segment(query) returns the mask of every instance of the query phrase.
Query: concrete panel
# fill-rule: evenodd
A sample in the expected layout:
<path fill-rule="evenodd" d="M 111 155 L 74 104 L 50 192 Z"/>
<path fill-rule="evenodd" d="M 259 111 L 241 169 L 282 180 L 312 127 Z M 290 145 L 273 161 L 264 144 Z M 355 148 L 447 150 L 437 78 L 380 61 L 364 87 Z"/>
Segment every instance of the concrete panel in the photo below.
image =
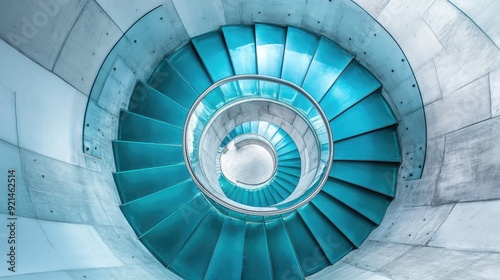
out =
<path fill-rule="evenodd" d="M 397 259 L 403 255 L 413 246 L 392 243 L 388 243 L 376 241 L 372 241 L 368 240 L 361 245 L 361 247 L 356 250 L 350 252 L 347 256 L 342 259 L 343 262 L 353 265 L 366 270 L 375 271 L 379 269 L 389 263 Z"/>
<path fill-rule="evenodd" d="M 0 172 L 2 172 L 1 176 L 3 176 L 6 183 L 8 170 L 15 170 L 15 186 L 16 192 L 15 191 L 16 206 L 15 216 L 31 217 L 35 217 L 35 214 L 30 196 L 24 177 L 24 170 L 20 159 L 19 148 L 6 142 L 0 141 L 0 153 L 2 160 L 0 160 Z M 8 190 L 6 185 L 0 188 L 0 197 L 4 205 L 0 207 L 0 213 L 4 214 L 8 214 L 7 204 Z"/>
<path fill-rule="evenodd" d="M 343 262 L 339 262 L 334 265 L 326 268 L 319 272 L 313 275 L 306 278 L 312 280 L 325 280 L 330 279 L 349 280 L 353 279 L 362 280 L 387 280 L 391 279 L 380 274 L 359 268 L 355 266 Z"/>
<path fill-rule="evenodd" d="M 427 24 L 420 18 L 419 18 L 407 26 L 404 33 L 400 35 L 398 41 L 413 69 L 418 69 L 424 64 L 438 55 L 443 49 L 441 44 Z"/>
<path fill-rule="evenodd" d="M 70 32 L 66 41 L 63 46 L 54 66 L 54 72 L 83 93 L 89 94 L 94 81 L 102 63 L 111 49 L 123 33 L 100 7 L 97 3 L 91 0 L 84 8 L 81 14 Z"/>
<path fill-rule="evenodd" d="M 194 0 L 190 1 L 180 0 L 173 0 L 176 9 L 189 36 L 194 37 L 217 29 L 222 25 L 226 24 L 222 0 Z"/>
<path fill-rule="evenodd" d="M 410 207 L 406 208 L 400 207 L 392 207 L 388 209 L 388 213 L 380 226 L 373 231 L 369 238 L 373 240 L 406 244 L 421 245 L 425 245 L 437 230 L 446 218 L 453 207 L 453 205 L 442 205 L 444 206 L 430 207 L 426 206 L 418 207 Z M 389 211 L 395 211 L 389 214 Z M 398 213 L 393 213 L 397 211 Z"/>
<path fill-rule="evenodd" d="M 47 69 L 52 70 L 57 57 L 64 42 L 70 30 L 80 13 L 87 0 L 66 1 L 60 0 L 41 0 L 35 1 L 25 0 L 21 1 L 17 0 L 5 0 L 0 2 L 0 37 L 21 52 Z"/>
<path fill-rule="evenodd" d="M 0 139 L 14 145 L 18 145 L 17 127 L 16 110 L 16 96 L 15 92 L 5 87 L 0 84 L 0 99 L 2 100 L 0 103 L 0 118 L 1 122 Z"/>
<path fill-rule="evenodd" d="M 441 172 L 441 167 L 443 160 L 445 148 L 445 136 L 428 140 L 427 145 L 426 162 L 421 179 L 412 181 L 403 181 L 401 177 L 398 180 L 398 186 L 396 199 L 392 203 L 403 206 L 418 206 L 431 205 L 434 197 L 435 192 Z"/>
<path fill-rule="evenodd" d="M 161 278 L 153 273 L 149 270 L 141 265 L 132 265 L 128 266 L 109 268 L 79 270 L 67 271 L 74 279 L 87 279 L 91 280 L 110 279 L 168 279 L 166 280 L 175 279 L 181 279 L 172 274 L 171 277 Z"/>
<path fill-rule="evenodd" d="M 383 267 L 380 271 L 393 279 L 443 280 L 450 279 L 498 279 L 498 255 L 479 253 L 454 251 L 440 248 L 422 247 L 416 247 L 395 261 Z"/>
<path fill-rule="evenodd" d="M 369 13 L 372 17 L 377 18 L 387 5 L 389 2 L 389 0 L 354 0 L 354 2 L 364 9 L 367 13 Z"/>
<path fill-rule="evenodd" d="M 114 257 L 106 245 L 92 226 L 37 220 L 26 218 L 19 218 L 16 222 L 16 254 L 18 258 L 16 273 L 21 274 L 75 269 L 107 267 L 123 265 L 120 261 Z M 5 276 L 11 272 L 3 268 L 0 272 L 0 276 Z M 6 231 L 1 230 L 2 238 L 5 240 Z M 3 220 L 7 219 L 5 215 L 0 215 Z M 6 252 L 5 248 L 2 248 L 2 252 Z M 4 246 L 9 245 L 6 242 Z"/>
<path fill-rule="evenodd" d="M 499 186 L 500 178 L 500 134 L 500 118 L 495 118 L 461 130 L 450 134 L 446 138 L 446 151 L 444 158 L 441 174 L 438 187 L 436 191 L 435 203 L 447 203 L 459 201 L 469 201 L 484 200 L 500 198 L 500 190 Z"/>
<path fill-rule="evenodd" d="M 488 76 L 485 76 L 467 85 L 435 102 L 430 104 L 425 107 L 428 129 L 428 138 L 433 138 L 462 128 L 484 120 L 491 117 L 491 110 L 489 88 Z"/>
<path fill-rule="evenodd" d="M 424 15 L 424 19 L 440 41 L 446 52 L 436 58 L 435 62 L 443 95 L 447 95 L 498 68 L 500 64 L 500 49 L 465 15 L 446 0 L 436 0 L 434 3 Z"/>
<path fill-rule="evenodd" d="M 77 223 L 109 224 L 107 216 L 103 210 L 99 200 L 92 187 L 92 178 L 87 170 L 79 167 L 61 162 L 27 151 L 21 150 L 21 160 L 24 170 L 26 183 L 29 189 L 32 203 L 38 218 L 46 220 Z"/>
<path fill-rule="evenodd" d="M 144 15 L 155 8 L 162 4 L 163 0 L 133 1 L 135 0 L 96 0 L 101 7 L 110 17 L 116 24 L 120 28 L 122 32 L 126 32 L 132 25 Z"/>
<path fill-rule="evenodd" d="M 0 65 L 0 83 L 16 92 L 17 119 L 19 143 L 20 147 L 66 162 L 78 165 L 84 165 L 83 155 L 80 150 L 73 149 L 81 145 L 81 130 L 87 98 L 56 76 L 19 53 L 2 41 L 0 41 L 0 55 L 2 63 Z"/>
<path fill-rule="evenodd" d="M 469 17 L 500 49 L 500 17 L 498 17 L 498 11 L 500 11 L 500 2 L 493 0 L 467 1 L 465 0 L 451 0 L 450 2 L 452 3 Z"/>
<path fill-rule="evenodd" d="M 442 96 L 438 78 L 434 62 L 435 61 L 431 60 L 415 71 L 415 76 L 417 80 L 420 90 L 422 96 L 423 104 L 427 105 L 441 98 Z"/>
<path fill-rule="evenodd" d="M 67 272 L 62 271 L 58 271 L 56 272 L 36 273 L 30 274 L 26 274 L 13 276 L 7 276 L 2 278 L 2 279 L 11 280 L 74 280 L 74 278 L 70 276 Z M 15 275 L 15 273 L 12 273 L 12 275 Z"/>
<path fill-rule="evenodd" d="M 279 2 L 281 1 L 271 0 L 273 1 L 265 0 L 246 1 L 244 0 L 223 0 L 226 19 L 228 24 L 237 24 L 241 23 L 248 24 L 252 24 L 255 22 L 263 22 L 285 26 L 288 25 L 300 26 L 306 6 L 306 1 L 294 0 L 288 1 L 286 6 Z"/>
<path fill-rule="evenodd" d="M 407 29 L 409 25 L 420 17 L 430 6 L 435 0 L 424 0 L 420 1 L 404 0 L 391 0 L 385 7 L 384 9 L 377 18 L 378 22 L 386 28 L 392 36 L 393 36 L 399 41 L 404 35 L 408 31 Z M 403 25 L 406 28 L 402 28 Z"/>
<path fill-rule="evenodd" d="M 490 80 L 490 89 L 491 99 L 492 113 L 492 117 L 495 117 L 500 116 L 500 69 L 491 73 L 489 78 Z"/>
<path fill-rule="evenodd" d="M 457 204 L 443 224 L 429 242 L 430 246 L 444 247 L 450 249 L 456 249 L 477 251 L 500 252 L 500 236 L 498 233 L 500 230 L 500 223 L 495 221 L 500 215 L 500 201 L 461 203 Z"/>

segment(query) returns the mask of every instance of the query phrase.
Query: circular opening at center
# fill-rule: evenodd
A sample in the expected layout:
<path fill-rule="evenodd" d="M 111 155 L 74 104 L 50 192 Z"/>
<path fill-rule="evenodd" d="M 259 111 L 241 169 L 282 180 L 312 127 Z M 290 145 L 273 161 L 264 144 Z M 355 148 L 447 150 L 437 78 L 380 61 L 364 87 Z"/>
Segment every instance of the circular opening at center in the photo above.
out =
<path fill-rule="evenodd" d="M 220 166 L 222 174 L 231 182 L 239 186 L 250 189 L 258 188 L 263 184 L 269 181 L 274 176 L 276 169 L 276 158 L 274 149 L 264 142 L 258 139 L 245 139 L 241 141 L 234 139 L 223 149 L 220 158 Z"/>

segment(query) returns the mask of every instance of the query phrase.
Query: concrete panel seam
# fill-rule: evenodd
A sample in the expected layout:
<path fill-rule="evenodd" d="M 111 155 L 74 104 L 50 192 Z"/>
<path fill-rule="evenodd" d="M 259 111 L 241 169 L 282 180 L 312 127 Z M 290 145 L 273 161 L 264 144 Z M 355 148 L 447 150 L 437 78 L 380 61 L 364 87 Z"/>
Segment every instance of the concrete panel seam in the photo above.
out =
<path fill-rule="evenodd" d="M 57 62 L 58 61 L 66 43 L 76 24 L 80 18 L 86 8 L 89 4 L 89 1 L 87 1 L 76 18 L 66 36 L 63 41 L 58 53 L 50 70 L 50 71 L 56 75 L 58 75 L 54 73 L 55 64 L 56 66 Z M 61 76 L 60 78 L 64 80 Z M 94 0 L 89 0 L 92 1 Z"/>
<path fill-rule="evenodd" d="M 456 203 L 454 203 L 452 207 L 450 209 L 446 215 L 446 216 L 441 222 L 439 226 L 435 229 L 433 234 L 430 237 L 425 244 L 427 246 L 425 247 L 430 247 L 429 244 L 433 238 L 437 233 L 442 226 L 448 218 L 451 212 L 452 212 L 456 205 Z"/>
<path fill-rule="evenodd" d="M 456 5 L 450 0 L 447 0 L 448 2 L 464 15 L 482 32 L 496 47 L 500 50 L 500 46 L 498 46 L 495 42 L 472 18 L 466 13 Z"/>

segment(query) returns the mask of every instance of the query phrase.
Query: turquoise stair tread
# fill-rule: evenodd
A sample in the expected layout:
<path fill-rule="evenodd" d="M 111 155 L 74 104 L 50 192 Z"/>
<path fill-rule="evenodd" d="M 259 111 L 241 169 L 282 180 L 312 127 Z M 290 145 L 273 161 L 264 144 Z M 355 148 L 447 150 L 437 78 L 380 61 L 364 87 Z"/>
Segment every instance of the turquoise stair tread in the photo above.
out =
<path fill-rule="evenodd" d="M 302 218 L 317 241 L 325 255 L 327 256 L 331 264 L 335 263 L 356 247 L 354 245 L 329 219 L 310 203 L 299 209 L 299 213 Z"/>
<path fill-rule="evenodd" d="M 131 102 L 129 106 L 129 111 L 174 125 L 178 127 L 183 127 L 188 113 L 188 110 L 177 103 L 168 97 L 159 92 L 153 88 L 141 82 L 138 82 L 135 87 L 131 98 Z"/>
<path fill-rule="evenodd" d="M 379 194 L 358 186 L 330 178 L 323 187 L 322 190 L 356 211 L 376 224 L 379 225 L 382 220 L 387 208 L 391 202 L 392 198 Z"/>
<path fill-rule="evenodd" d="M 191 178 L 189 173 L 185 164 L 176 164 L 178 165 L 167 166 L 120 172 L 114 173 L 113 175 L 122 203 L 126 203 L 156 192 L 160 191 L 166 188 L 183 182 Z"/>
<path fill-rule="evenodd" d="M 342 231 L 345 236 L 357 247 L 361 245 L 375 226 L 376 225 L 358 213 L 332 197 L 322 192 L 320 192 L 312 201 L 317 208 L 338 228 Z"/>
<path fill-rule="evenodd" d="M 175 144 L 179 145 L 182 144 L 182 139 L 183 135 L 182 128 L 136 114 L 125 111 L 121 111 L 118 133 L 118 139 L 126 141 L 143 142 L 166 144 Z"/>
<path fill-rule="evenodd" d="M 182 146 L 178 145 L 148 143 L 132 142 L 117 140 L 112 142 L 115 160 L 116 170 L 119 171 L 123 171 L 163 166 L 178 164 L 184 162 Z"/>
<path fill-rule="evenodd" d="M 223 26 L 222 28 L 227 48 L 228 48 L 232 64 L 235 74 L 257 74 L 255 39 L 254 29 L 252 26 L 244 25 L 234 25 L 230 26 Z"/>
<path fill-rule="evenodd" d="M 305 275 L 308 276 L 313 274 L 330 265 L 328 258 L 324 254 L 316 240 L 298 213 L 295 213 L 284 218 L 286 228 L 300 264 Z"/>
<path fill-rule="evenodd" d="M 286 41 L 281 78 L 296 84 L 296 85 L 301 86 L 303 82 L 319 43 L 319 38 L 315 35 L 302 29 L 290 26 L 287 30 L 287 34 Z"/>
<path fill-rule="evenodd" d="M 282 65 L 286 39 L 286 29 L 282 27 L 265 24 L 255 24 L 256 49 L 257 59 L 258 74 L 262 75 L 271 76 L 279 78 L 281 75 Z"/>
<path fill-rule="evenodd" d="M 228 54 L 223 36 L 221 32 L 212 32 L 193 38 L 192 41 L 194 46 L 211 78 L 212 82 L 215 82 L 234 75 L 230 59 Z"/>
<path fill-rule="evenodd" d="M 246 222 L 238 220 L 226 219 L 222 229 L 215 249 L 212 256 L 208 270 L 205 276 L 205 279 L 219 279 L 223 277 L 227 279 L 240 279 L 242 274 L 242 270 L 244 251 L 245 240 Z"/>
<path fill-rule="evenodd" d="M 273 181 L 269 187 L 269 188 L 273 188 L 274 190 L 280 194 L 280 196 L 286 199 L 288 197 L 289 197 L 292 192 L 284 186 L 279 183 L 275 180 L 274 183 Z"/>
<path fill-rule="evenodd" d="M 394 162 L 401 162 L 401 157 L 399 143 L 397 132 L 395 127 L 389 127 L 351 138 L 335 142 L 335 147 L 334 160 L 348 160 L 371 161 Z"/>
<path fill-rule="evenodd" d="M 380 92 L 375 92 L 364 99 L 338 116 L 330 121 L 330 127 L 335 141 L 341 140 L 386 127 L 396 124 L 397 120 L 388 104 Z"/>
<path fill-rule="evenodd" d="M 142 235 L 141 240 L 162 263 L 164 266 L 168 267 L 191 235 L 197 228 L 202 220 L 206 217 L 210 207 L 202 195 L 199 195 L 164 220 L 143 236 Z M 205 207 L 200 206 L 205 205 Z"/>
<path fill-rule="evenodd" d="M 331 120 L 367 96 L 381 87 L 380 82 L 369 72 L 355 61 L 352 61 L 343 72 L 320 102 L 320 105 L 327 117 Z"/>
<path fill-rule="evenodd" d="M 165 189 L 156 193 L 149 195 L 128 203 L 121 205 L 121 209 L 127 219 L 132 226 L 138 236 L 142 235 L 182 206 L 192 199 L 196 195 L 200 193 L 193 181 L 191 180 L 185 182 Z"/>
<path fill-rule="evenodd" d="M 330 177 L 338 179 L 353 184 L 357 185 L 390 197 L 395 197 L 396 191 L 398 167 L 399 163 L 360 162 L 346 161 L 333 161 Z"/>
<path fill-rule="evenodd" d="M 308 92 L 318 103 L 337 79 L 345 68 L 346 68 L 353 58 L 353 56 L 338 45 L 325 37 L 321 37 L 319 44 L 304 81 L 302 88 Z"/>
<path fill-rule="evenodd" d="M 199 58 L 192 44 L 188 44 L 188 45 L 181 49 L 168 59 L 172 64 L 175 68 L 182 76 L 187 82 L 190 85 L 200 94 L 204 92 L 207 88 L 211 86 L 212 82 L 210 78 Z"/>
<path fill-rule="evenodd" d="M 244 255 L 241 279 L 251 280 L 256 279 L 273 279 L 271 262 L 268 249 L 265 223 L 247 223 L 244 244 Z"/>
<path fill-rule="evenodd" d="M 274 279 L 281 279 L 296 278 L 303 279 L 304 276 L 290 240 L 282 219 L 277 219 L 270 222 L 266 223 L 266 229 L 267 243 L 269 250 L 270 257 L 272 265 Z"/>
<path fill-rule="evenodd" d="M 207 272 L 211 259 L 224 223 L 224 219 L 213 208 L 188 239 L 178 254 L 174 259 L 169 267 L 169 269 L 175 272 L 185 279 L 203 279 L 203 278 Z"/>
<path fill-rule="evenodd" d="M 152 75 L 148 81 L 148 84 L 152 87 L 171 99 L 185 108 L 189 109 L 198 97 L 198 94 L 194 88 L 189 85 L 168 60 L 164 60 Z"/>
<path fill-rule="evenodd" d="M 296 156 L 298 157 L 292 159 L 284 160 L 279 161 L 279 166 L 290 167 L 302 168 L 301 167 L 301 163 L 300 156 Z"/>

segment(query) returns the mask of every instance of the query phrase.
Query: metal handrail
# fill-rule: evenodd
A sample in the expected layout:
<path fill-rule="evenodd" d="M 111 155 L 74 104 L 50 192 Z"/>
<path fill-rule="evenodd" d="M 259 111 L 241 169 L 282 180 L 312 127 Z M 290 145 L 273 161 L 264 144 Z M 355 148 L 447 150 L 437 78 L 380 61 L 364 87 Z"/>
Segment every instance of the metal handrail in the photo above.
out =
<path fill-rule="evenodd" d="M 254 80 L 272 82 L 290 87 L 299 92 L 309 100 L 317 110 L 325 124 L 329 123 L 328 119 L 318 103 L 312 98 L 308 92 L 291 82 L 278 78 L 269 76 L 253 74 L 244 74 L 242 75 L 236 75 L 217 81 L 204 91 L 197 99 L 191 107 L 189 111 L 184 125 L 183 136 L 183 149 L 184 159 L 188 168 L 188 171 L 196 184 L 202 192 L 217 203 L 230 210 L 245 214 L 260 216 L 269 216 L 283 214 L 302 207 L 315 197 L 321 190 L 327 180 L 332 167 L 333 153 L 333 138 L 329 124 L 325 126 L 328 137 L 329 151 L 328 160 L 324 174 L 316 190 L 307 197 L 298 203 L 285 208 L 265 211 L 256 211 L 242 208 L 222 200 L 207 189 L 194 173 L 189 158 L 189 153 L 186 144 L 189 122 L 199 104 L 203 101 L 205 97 L 215 89 L 223 85 L 234 81 L 249 80 Z"/>

